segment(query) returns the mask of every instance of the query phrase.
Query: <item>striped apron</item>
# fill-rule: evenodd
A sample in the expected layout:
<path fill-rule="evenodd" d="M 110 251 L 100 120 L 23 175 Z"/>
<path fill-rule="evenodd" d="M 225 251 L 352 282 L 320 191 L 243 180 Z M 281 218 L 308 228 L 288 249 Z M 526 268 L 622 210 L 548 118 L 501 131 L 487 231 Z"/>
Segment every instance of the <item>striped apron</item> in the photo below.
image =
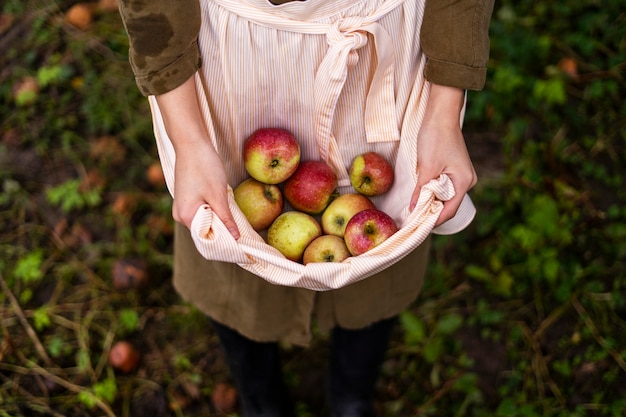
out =
<path fill-rule="evenodd" d="M 263 0 L 201 0 L 203 22 L 199 40 L 204 65 L 195 78 L 200 106 L 213 144 L 224 160 L 233 187 L 247 177 L 241 155 L 243 141 L 259 127 L 283 127 L 293 132 L 301 145 L 302 159 L 322 159 L 332 166 L 338 176 L 340 193 L 352 192 L 347 169 L 355 156 L 365 151 L 376 151 L 394 164 L 396 180 L 390 192 L 372 199 L 378 208 L 391 215 L 400 227 L 399 231 L 382 244 L 364 254 L 339 263 L 312 263 L 305 265 L 290 261 L 266 243 L 263 236 L 252 229 L 237 206 L 229 187 L 229 203 L 242 237 L 236 241 L 207 205 L 200 207 L 191 225 L 193 243 L 202 259 L 236 265 L 273 285 L 316 291 L 327 291 L 348 287 L 386 270 L 416 250 L 432 232 L 454 233 L 466 227 L 473 218 L 474 208 L 467 195 L 455 219 L 433 230 L 444 201 L 455 195 L 452 183 L 445 175 L 425 185 L 415 209 L 409 213 L 408 205 L 418 177 L 416 162 L 416 140 L 428 99 L 429 85 L 422 75 L 425 59 L 419 47 L 419 35 L 424 3 L 419 1 L 391 0 L 360 1 L 346 0 L 312 0 L 291 2 L 277 6 Z M 150 96 L 157 145 L 170 193 L 174 190 L 175 152 L 165 130 L 156 100 Z"/>

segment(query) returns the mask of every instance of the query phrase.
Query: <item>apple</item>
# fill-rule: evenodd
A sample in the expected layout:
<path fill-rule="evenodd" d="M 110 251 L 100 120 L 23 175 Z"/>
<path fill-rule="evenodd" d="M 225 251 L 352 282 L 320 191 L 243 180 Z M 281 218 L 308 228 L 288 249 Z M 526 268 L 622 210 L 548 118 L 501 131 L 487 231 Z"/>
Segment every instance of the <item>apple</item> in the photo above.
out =
<path fill-rule="evenodd" d="M 137 367 L 140 360 L 140 353 L 134 345 L 127 341 L 117 341 L 112 347 L 108 356 L 108 361 L 113 368 L 123 373 L 130 373 Z"/>
<path fill-rule="evenodd" d="M 147 261 L 137 258 L 123 258 L 115 261 L 112 270 L 112 280 L 114 288 L 119 291 L 124 291 L 132 289 L 141 289 L 147 286 L 149 279 L 149 274 Z"/>
<path fill-rule="evenodd" d="M 211 401 L 213 405 L 219 412 L 227 414 L 235 412 L 237 401 L 237 389 L 231 384 L 222 382 L 218 382 L 214 387 L 211 393 Z"/>
<path fill-rule="evenodd" d="M 334 196 L 338 181 L 335 173 L 329 165 L 322 161 L 314 160 L 307 160 L 301 162 L 295 171 L 286 181 L 284 185 L 284 194 L 285 198 L 295 210 L 314 215 L 322 213 Z"/>
<path fill-rule="evenodd" d="M 272 184 L 265 184 L 253 178 L 248 178 L 240 183 L 234 190 L 234 197 L 235 201 L 252 227 L 257 231 L 263 230 L 270 226 L 273 221 L 281 214 L 284 205 L 282 193 L 278 185 Z"/>
<path fill-rule="evenodd" d="M 299 144 L 293 135 L 288 130 L 277 128 L 260 128 L 254 132 L 246 140 L 243 147 L 243 154 L 244 166 L 249 175 L 259 181 L 268 184 L 277 184 L 283 182 L 294 173 L 300 161 L 301 154 Z"/>
<path fill-rule="evenodd" d="M 342 237 L 331 235 L 322 235 L 313 240 L 306 248 L 303 255 L 303 262 L 305 265 L 312 262 L 341 262 L 345 259 L 351 256 L 351 255 Z"/>
<path fill-rule="evenodd" d="M 368 209 L 355 214 L 346 226 L 344 237 L 347 246 L 350 252 L 353 256 L 357 256 L 379 245 L 399 230 L 394 221 L 389 215 L 378 209 Z"/>
<path fill-rule="evenodd" d="M 346 226 L 350 219 L 357 213 L 363 210 L 376 208 L 373 202 L 365 195 L 354 193 L 348 193 L 336 197 L 327 207 L 322 214 L 321 221 L 323 232 L 328 235 L 335 235 L 343 238 Z"/>
<path fill-rule="evenodd" d="M 354 158 L 349 169 L 349 175 L 351 184 L 356 191 L 364 195 L 371 196 L 381 195 L 390 189 L 394 180 L 394 170 L 390 163 L 379 154 L 375 152 L 366 152 Z"/>
<path fill-rule="evenodd" d="M 306 247 L 316 238 L 322 235 L 322 230 L 318 221 L 310 215 L 299 211 L 287 211 L 278 216 L 270 226 L 267 232 L 267 243 L 282 253 L 286 258 L 296 262 L 301 262 Z"/>

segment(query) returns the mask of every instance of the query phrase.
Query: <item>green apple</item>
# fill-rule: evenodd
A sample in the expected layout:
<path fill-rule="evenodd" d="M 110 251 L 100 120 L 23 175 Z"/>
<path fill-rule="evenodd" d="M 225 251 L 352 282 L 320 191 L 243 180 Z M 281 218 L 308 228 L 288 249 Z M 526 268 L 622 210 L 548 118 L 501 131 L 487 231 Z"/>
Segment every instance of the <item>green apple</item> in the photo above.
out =
<path fill-rule="evenodd" d="M 293 135 L 288 130 L 277 128 L 260 128 L 253 133 L 245 142 L 243 148 L 243 154 L 244 166 L 249 175 L 261 182 L 268 184 L 278 184 L 286 180 L 295 171 L 299 164 L 301 155 L 299 144 Z"/>
<path fill-rule="evenodd" d="M 341 262 L 351 256 L 343 238 L 333 235 L 322 235 L 313 240 L 306 248 L 303 255 L 303 263 L 306 264 L 314 262 Z"/>
<path fill-rule="evenodd" d="M 263 230 L 270 226 L 273 221 L 281 214 L 284 205 L 282 193 L 279 187 L 273 184 L 265 184 L 253 178 L 248 178 L 239 184 L 234 190 L 234 197 L 235 201 L 252 227 L 257 231 Z"/>
<path fill-rule="evenodd" d="M 270 226 L 267 232 L 267 243 L 282 253 L 286 258 L 296 262 L 301 262 L 306 247 L 316 238 L 322 235 L 322 230 L 320 225 L 316 219 L 308 214 L 297 211 L 287 211 L 278 216 Z"/>
<path fill-rule="evenodd" d="M 394 170 L 390 163 L 379 154 L 375 152 L 366 152 L 354 158 L 349 169 L 350 181 L 353 187 L 358 193 L 369 196 L 375 196 L 380 195 L 388 191 L 391 187 L 394 181 Z"/>
<path fill-rule="evenodd" d="M 373 202 L 365 195 L 354 193 L 349 193 L 338 196 L 334 199 L 323 212 L 321 218 L 322 231 L 326 234 L 343 237 L 346 226 L 349 220 L 357 213 L 363 210 L 376 208 Z"/>

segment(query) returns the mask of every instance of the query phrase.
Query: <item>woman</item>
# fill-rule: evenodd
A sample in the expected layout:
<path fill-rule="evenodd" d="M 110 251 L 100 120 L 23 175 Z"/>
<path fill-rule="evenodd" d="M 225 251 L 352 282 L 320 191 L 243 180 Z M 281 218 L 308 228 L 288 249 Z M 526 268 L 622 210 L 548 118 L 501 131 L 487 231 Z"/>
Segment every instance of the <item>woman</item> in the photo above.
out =
<path fill-rule="evenodd" d="M 340 289 L 324 292 L 273 285 L 234 265 L 204 260 L 196 251 L 188 230 L 199 206 L 207 203 L 236 239 L 241 236 L 228 205 L 228 186 L 236 185 L 245 175 L 240 153 L 243 140 L 258 127 L 283 127 L 293 132 L 301 144 L 304 159 L 329 158 L 341 178 L 352 157 L 364 150 L 375 150 L 395 162 L 400 143 L 415 143 L 415 162 L 420 172 L 413 190 L 404 203 L 413 209 L 423 185 L 445 173 L 452 181 L 456 196 L 445 203 L 437 224 L 443 224 L 454 216 L 466 192 L 477 182 L 460 127 L 467 89 L 480 90 L 484 85 L 489 47 L 488 28 L 494 0 L 366 0 L 358 2 L 347 0 L 268 1 L 264 0 L 120 0 L 120 9 L 130 40 L 130 61 L 141 93 L 152 98 L 153 112 L 160 114 L 176 155 L 173 215 L 177 223 L 175 242 L 174 284 L 178 292 L 210 317 L 226 353 L 239 392 L 244 416 L 283 416 L 294 415 L 282 385 L 278 341 L 306 346 L 310 341 L 313 320 L 322 331 L 331 331 L 331 355 L 328 392 L 332 417 L 373 416 L 372 395 L 396 315 L 417 298 L 423 279 L 429 242 L 381 273 Z M 320 144 L 331 140 L 336 153 L 329 156 L 320 151 Z"/>

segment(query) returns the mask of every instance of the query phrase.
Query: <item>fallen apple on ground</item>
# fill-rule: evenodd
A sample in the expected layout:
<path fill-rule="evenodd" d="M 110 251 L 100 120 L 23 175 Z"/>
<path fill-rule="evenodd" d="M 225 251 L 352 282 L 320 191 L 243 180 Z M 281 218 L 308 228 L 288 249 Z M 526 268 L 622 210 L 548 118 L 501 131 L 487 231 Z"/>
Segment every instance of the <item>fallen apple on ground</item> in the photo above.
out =
<path fill-rule="evenodd" d="M 267 243 L 278 250 L 288 259 L 298 262 L 302 261 L 303 254 L 307 246 L 316 238 L 322 235 L 322 231 L 321 227 L 316 219 L 310 215 L 297 211 L 287 211 L 278 216 L 270 226 L 267 233 Z"/>
<path fill-rule="evenodd" d="M 263 183 L 253 178 L 248 178 L 240 183 L 233 191 L 235 201 L 250 224 L 256 231 L 265 230 L 282 212 L 284 203 L 282 193 L 280 189 L 277 185 Z"/>
<path fill-rule="evenodd" d="M 277 184 L 284 181 L 293 174 L 299 164 L 301 155 L 299 145 L 296 139 L 288 130 L 277 128 L 260 128 L 253 133 L 245 142 L 243 148 L 243 154 L 244 166 L 249 175 L 259 181 L 268 184 Z"/>
<path fill-rule="evenodd" d="M 381 244 L 396 232 L 398 228 L 394 221 L 389 215 L 378 209 L 368 209 L 355 214 L 346 226 L 344 237 L 345 242 L 350 252 L 354 257 L 364 253 Z"/>
<path fill-rule="evenodd" d="M 333 197 L 337 186 L 337 177 L 335 173 L 329 165 L 322 161 L 311 160 L 301 162 L 293 174 L 285 181 L 284 188 L 284 197 L 291 205 L 295 210 L 314 215 L 322 213 L 328 205 Z"/>
<path fill-rule="evenodd" d="M 376 208 L 373 202 L 367 196 L 355 193 L 348 193 L 336 197 L 327 207 L 322 214 L 321 219 L 322 230 L 326 234 L 343 237 L 347 223 L 357 213 L 364 210 Z"/>
<path fill-rule="evenodd" d="M 349 169 L 349 173 L 350 181 L 354 189 L 359 193 L 368 196 L 375 196 L 380 195 L 388 191 L 392 186 L 394 179 L 394 170 L 390 163 L 379 154 L 375 152 L 366 152 L 354 158 Z"/>
<path fill-rule="evenodd" d="M 322 235 L 313 240 L 306 248 L 303 255 L 303 264 L 306 264 L 314 262 L 341 262 L 351 256 L 343 238 L 333 235 Z"/>
<path fill-rule="evenodd" d="M 117 341 L 112 347 L 109 353 L 108 360 L 111 366 L 115 369 L 123 373 L 130 373 L 138 366 L 140 358 L 140 354 L 133 344 L 127 341 Z"/>

